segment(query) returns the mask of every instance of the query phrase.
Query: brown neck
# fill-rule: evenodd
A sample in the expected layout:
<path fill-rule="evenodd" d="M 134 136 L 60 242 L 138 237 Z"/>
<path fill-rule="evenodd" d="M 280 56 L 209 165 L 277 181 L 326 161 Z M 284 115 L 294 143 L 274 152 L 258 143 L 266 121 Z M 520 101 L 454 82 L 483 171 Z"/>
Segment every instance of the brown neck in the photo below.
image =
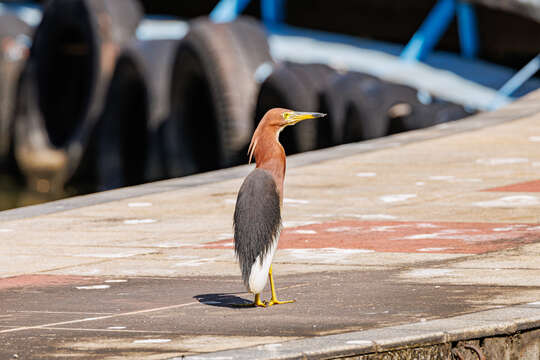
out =
<path fill-rule="evenodd" d="M 286 167 L 286 157 L 284 149 L 277 139 L 277 135 L 272 131 L 263 131 L 258 137 L 257 146 L 255 147 L 254 154 L 256 162 L 256 168 L 260 168 L 269 171 L 273 177 L 276 183 L 281 203 L 283 199 L 283 185 Z"/>

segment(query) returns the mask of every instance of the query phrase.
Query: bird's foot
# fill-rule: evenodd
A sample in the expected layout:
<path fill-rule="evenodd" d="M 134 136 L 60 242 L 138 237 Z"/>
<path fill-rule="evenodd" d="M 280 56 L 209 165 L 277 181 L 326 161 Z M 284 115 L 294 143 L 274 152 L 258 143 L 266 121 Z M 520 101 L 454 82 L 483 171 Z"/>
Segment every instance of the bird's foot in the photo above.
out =
<path fill-rule="evenodd" d="M 281 301 L 275 298 L 272 298 L 270 301 L 266 302 L 266 306 L 270 306 L 289 303 L 293 303 L 297 300 L 291 300 Z"/>

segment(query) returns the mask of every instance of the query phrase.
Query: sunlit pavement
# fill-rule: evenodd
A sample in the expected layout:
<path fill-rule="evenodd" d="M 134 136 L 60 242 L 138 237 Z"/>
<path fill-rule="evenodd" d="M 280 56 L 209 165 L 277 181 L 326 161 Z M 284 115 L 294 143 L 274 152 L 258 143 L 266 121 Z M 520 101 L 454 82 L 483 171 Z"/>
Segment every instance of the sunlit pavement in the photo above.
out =
<path fill-rule="evenodd" d="M 247 166 L 183 179 L 177 179 L 0 213 L 0 357 L 39 358 L 147 358 L 160 359 L 268 344 L 266 350 L 298 339 L 430 321 L 540 301 L 540 91 L 504 109 L 433 128 L 291 157 L 285 183 L 284 229 L 274 263 L 278 294 L 282 299 L 296 299 L 296 303 L 257 309 L 235 309 L 230 304 L 252 300 L 243 287 L 232 249 L 232 217 L 236 194 L 244 175 L 252 168 Z"/>

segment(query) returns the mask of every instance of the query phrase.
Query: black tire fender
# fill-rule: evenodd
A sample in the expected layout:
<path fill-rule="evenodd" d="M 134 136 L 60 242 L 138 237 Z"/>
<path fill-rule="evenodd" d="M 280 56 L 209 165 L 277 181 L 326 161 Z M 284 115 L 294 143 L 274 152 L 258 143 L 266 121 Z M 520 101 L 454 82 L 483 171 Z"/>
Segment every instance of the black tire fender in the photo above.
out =
<path fill-rule="evenodd" d="M 7 14 L 0 14 L 0 163 L 8 155 L 12 141 L 13 132 L 12 128 L 17 88 L 21 73 L 29 51 L 31 31 L 31 27 L 14 15 L 6 13 Z"/>
<path fill-rule="evenodd" d="M 96 128 L 95 155 L 94 161 L 98 187 L 102 190 L 137 184 L 167 177 L 166 167 L 167 159 L 160 137 L 160 132 L 170 113 L 169 93 L 174 53 L 180 40 L 136 40 L 129 43 L 118 58 L 113 77 L 110 84 L 103 113 Z"/>
<path fill-rule="evenodd" d="M 269 52 L 265 33 L 257 22 L 242 17 L 231 23 L 213 23 L 206 18 L 199 18 L 190 22 L 190 30 L 179 44 L 174 63 L 171 90 L 171 116 L 166 126 L 172 129 L 165 132 L 176 140 L 164 143 L 177 143 L 177 149 L 171 149 L 179 163 L 174 168 L 176 172 L 173 176 L 180 176 L 199 171 L 205 171 L 238 164 L 241 151 L 248 145 L 253 130 L 252 119 L 259 84 L 255 81 L 255 70 L 263 63 L 272 61 Z M 186 159 L 193 159 L 193 164 L 184 165 Z"/>
<path fill-rule="evenodd" d="M 254 120 L 256 125 L 268 110 L 275 107 L 281 107 L 299 111 L 308 111 L 317 112 L 322 110 L 321 97 L 324 90 L 335 74 L 334 70 L 326 65 L 318 64 L 301 64 L 286 62 L 276 66 L 263 83 L 259 92 Z M 315 121 L 305 121 L 286 129 L 280 136 L 280 140 L 286 150 L 289 154 L 313 150 L 319 148 L 320 136 L 318 130 L 320 126 L 319 122 L 327 122 L 328 118 Z"/>
<path fill-rule="evenodd" d="M 379 137 L 386 135 L 388 126 L 388 120 L 382 109 L 385 105 L 384 90 L 384 86 L 383 82 L 369 75 L 361 73 L 347 73 L 337 77 L 334 81 L 327 89 L 325 93 L 325 97 L 328 104 L 328 111 L 331 116 L 332 136 L 334 145 Z"/>
<path fill-rule="evenodd" d="M 132 38 L 137 25 L 142 17 L 142 10 L 136 0 L 52 0 L 45 5 L 42 21 L 36 30 L 28 61 L 29 70 L 25 75 L 26 79 L 21 83 L 30 88 L 21 90 L 29 96 L 20 103 L 20 111 L 17 115 L 15 137 L 15 155 L 18 163 L 28 178 L 47 176 L 64 182 L 71 178 L 78 169 L 95 126 L 103 109 L 107 89 L 114 70 L 116 60 L 124 44 Z M 46 153 L 56 154 L 64 160 L 53 165 L 46 162 Z"/>

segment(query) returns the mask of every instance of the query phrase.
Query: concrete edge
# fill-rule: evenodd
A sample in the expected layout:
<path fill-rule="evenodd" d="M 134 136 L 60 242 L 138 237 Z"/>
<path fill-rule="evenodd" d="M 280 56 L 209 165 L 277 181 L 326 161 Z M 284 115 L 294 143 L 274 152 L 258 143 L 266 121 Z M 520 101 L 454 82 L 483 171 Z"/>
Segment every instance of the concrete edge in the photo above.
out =
<path fill-rule="evenodd" d="M 540 112 L 540 92 L 534 92 L 497 111 L 481 113 L 464 119 L 438 125 L 428 128 L 402 133 L 381 138 L 337 146 L 289 156 L 287 158 L 288 168 L 294 168 L 318 163 L 329 160 L 344 158 L 349 156 L 402 146 L 414 143 L 450 136 L 461 133 L 478 130 L 527 117 Z M 0 211 L 0 222 L 32 217 L 61 212 L 88 206 L 170 191 L 229 180 L 246 176 L 254 165 L 242 165 L 235 167 L 178 178 L 154 182 L 145 184 L 59 200 L 41 204 Z"/>
<path fill-rule="evenodd" d="M 263 359 L 318 359 L 339 358 L 400 350 L 496 336 L 507 336 L 526 331 L 540 329 L 540 302 L 494 309 L 442 319 L 433 320 L 375 329 L 333 335 L 319 336 L 304 339 L 231 350 L 174 358 L 170 360 L 188 359 L 192 360 Z"/>

